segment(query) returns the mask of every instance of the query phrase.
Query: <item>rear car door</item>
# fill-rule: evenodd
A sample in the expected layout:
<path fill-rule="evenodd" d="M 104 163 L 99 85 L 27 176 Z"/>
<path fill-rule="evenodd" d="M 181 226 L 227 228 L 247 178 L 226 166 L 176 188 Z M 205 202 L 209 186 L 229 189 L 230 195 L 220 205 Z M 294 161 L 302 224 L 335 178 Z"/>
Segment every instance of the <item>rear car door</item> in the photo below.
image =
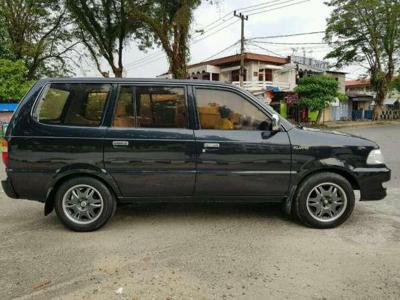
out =
<path fill-rule="evenodd" d="M 245 196 L 261 196 L 281 199 L 287 193 L 290 181 L 291 167 L 291 152 L 288 134 L 283 130 L 275 133 L 271 132 L 271 117 L 251 98 L 235 89 L 225 88 L 214 88 L 198 86 L 194 90 L 195 95 L 199 128 L 195 130 L 195 134 L 198 157 L 195 195 L 204 195 L 237 196 L 241 198 Z"/>
<path fill-rule="evenodd" d="M 46 83 L 42 88 L 36 102 L 31 99 L 21 108 L 12 120 L 12 136 L 9 143 L 10 150 L 9 157 L 9 174 L 18 195 L 22 198 L 37 199 L 43 201 L 47 194 L 50 183 L 58 176 L 72 170 L 92 170 L 99 173 L 103 166 L 103 139 L 105 130 L 102 126 L 103 116 L 111 90 L 111 84 L 99 82 L 91 82 L 71 80 L 55 80 Z"/>
<path fill-rule="evenodd" d="M 142 197 L 149 197 L 192 196 L 195 178 L 195 153 L 194 133 L 190 126 L 187 101 L 187 88 L 183 85 L 161 84 L 124 84 L 119 86 L 114 112 L 110 126 L 106 131 L 104 153 L 105 168 L 115 180 L 123 196 L 127 198 Z"/>

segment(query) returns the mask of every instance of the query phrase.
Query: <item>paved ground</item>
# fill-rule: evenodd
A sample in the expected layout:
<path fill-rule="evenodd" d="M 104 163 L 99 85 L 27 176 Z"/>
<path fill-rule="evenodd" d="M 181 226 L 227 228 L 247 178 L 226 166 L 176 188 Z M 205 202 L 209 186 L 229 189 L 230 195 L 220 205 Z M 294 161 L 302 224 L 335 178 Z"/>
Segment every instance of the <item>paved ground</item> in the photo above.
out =
<path fill-rule="evenodd" d="M 371 298 L 400 299 L 400 126 L 347 129 L 347 131 L 376 140 L 381 144 L 388 163 L 393 170 L 393 180 L 388 184 L 389 196 L 383 202 L 358 203 L 351 219 L 339 228 L 331 230 L 313 230 L 294 223 L 286 218 L 277 207 L 217 205 L 197 206 L 161 205 L 138 208 L 126 207 L 119 209 L 111 223 L 102 230 L 92 233 L 75 233 L 65 229 L 59 222 L 54 214 L 44 218 L 42 205 L 33 202 L 10 200 L 1 192 L 0 203 L 0 299 L 18 298 L 25 299 L 61 298 L 98 299 L 228 299 L 232 298 L 251 299 L 282 298 L 310 299 Z"/>

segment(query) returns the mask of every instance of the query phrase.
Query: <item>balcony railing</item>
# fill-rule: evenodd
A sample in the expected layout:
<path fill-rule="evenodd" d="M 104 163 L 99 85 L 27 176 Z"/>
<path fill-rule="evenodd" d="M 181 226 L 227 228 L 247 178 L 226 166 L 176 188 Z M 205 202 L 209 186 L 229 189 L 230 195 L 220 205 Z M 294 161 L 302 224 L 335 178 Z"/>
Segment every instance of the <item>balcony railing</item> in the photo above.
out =
<path fill-rule="evenodd" d="M 243 88 L 249 91 L 253 91 L 266 90 L 268 86 L 269 87 L 278 87 L 280 90 L 285 91 L 292 91 L 294 87 L 290 83 L 277 81 L 244 81 L 243 84 Z M 237 86 L 240 86 L 240 82 L 238 81 L 234 81 L 231 83 Z"/>

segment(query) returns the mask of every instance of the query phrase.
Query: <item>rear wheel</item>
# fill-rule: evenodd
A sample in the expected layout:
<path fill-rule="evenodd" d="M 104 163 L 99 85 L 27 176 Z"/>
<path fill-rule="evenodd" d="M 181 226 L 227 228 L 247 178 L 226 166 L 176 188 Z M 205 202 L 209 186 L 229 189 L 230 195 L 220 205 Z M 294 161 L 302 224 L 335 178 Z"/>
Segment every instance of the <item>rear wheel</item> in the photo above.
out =
<path fill-rule="evenodd" d="M 355 204 L 354 192 L 350 183 L 343 176 L 333 173 L 324 172 L 313 175 L 305 180 L 300 186 L 294 206 L 294 211 L 296 215 L 303 223 L 316 228 L 332 228 L 338 226 L 347 220 L 353 211 Z"/>
<path fill-rule="evenodd" d="M 78 231 L 92 231 L 101 227 L 111 218 L 115 211 L 116 207 L 116 201 L 113 195 L 107 187 L 102 182 L 90 177 L 77 177 L 67 181 L 60 186 L 55 197 L 55 209 L 58 216 L 64 225 L 73 230 Z"/>

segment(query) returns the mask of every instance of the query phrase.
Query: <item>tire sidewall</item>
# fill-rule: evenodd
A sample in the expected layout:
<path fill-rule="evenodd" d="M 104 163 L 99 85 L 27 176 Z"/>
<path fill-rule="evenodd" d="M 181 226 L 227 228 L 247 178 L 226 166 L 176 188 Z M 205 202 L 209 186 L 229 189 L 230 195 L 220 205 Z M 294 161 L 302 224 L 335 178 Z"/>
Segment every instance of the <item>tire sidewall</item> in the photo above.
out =
<path fill-rule="evenodd" d="M 116 208 L 116 202 L 114 197 L 106 185 L 99 181 L 93 178 L 89 177 L 75 177 L 63 183 L 58 189 L 55 196 L 55 210 L 57 215 L 63 224 L 70 229 L 77 231 L 93 231 L 103 226 L 112 216 L 115 212 Z M 85 184 L 93 187 L 97 189 L 101 195 L 103 199 L 103 204 L 104 206 L 102 211 L 100 217 L 91 223 L 87 224 L 79 224 L 74 222 L 67 217 L 62 207 L 63 198 L 66 192 L 72 187 L 81 184 Z"/>
<path fill-rule="evenodd" d="M 331 173 L 320 173 L 311 176 L 304 181 L 299 190 L 297 197 L 296 206 L 297 214 L 300 220 L 304 223 L 312 227 L 324 229 L 327 228 L 333 228 L 338 226 L 347 220 L 351 215 L 355 205 L 355 198 L 353 189 L 350 183 L 342 176 L 337 174 Z M 345 211 L 338 219 L 328 222 L 323 222 L 319 221 L 312 217 L 307 208 L 307 198 L 312 189 L 318 185 L 325 182 L 328 182 L 336 184 L 340 186 L 344 191 L 346 195 L 347 199 L 347 205 Z"/>

